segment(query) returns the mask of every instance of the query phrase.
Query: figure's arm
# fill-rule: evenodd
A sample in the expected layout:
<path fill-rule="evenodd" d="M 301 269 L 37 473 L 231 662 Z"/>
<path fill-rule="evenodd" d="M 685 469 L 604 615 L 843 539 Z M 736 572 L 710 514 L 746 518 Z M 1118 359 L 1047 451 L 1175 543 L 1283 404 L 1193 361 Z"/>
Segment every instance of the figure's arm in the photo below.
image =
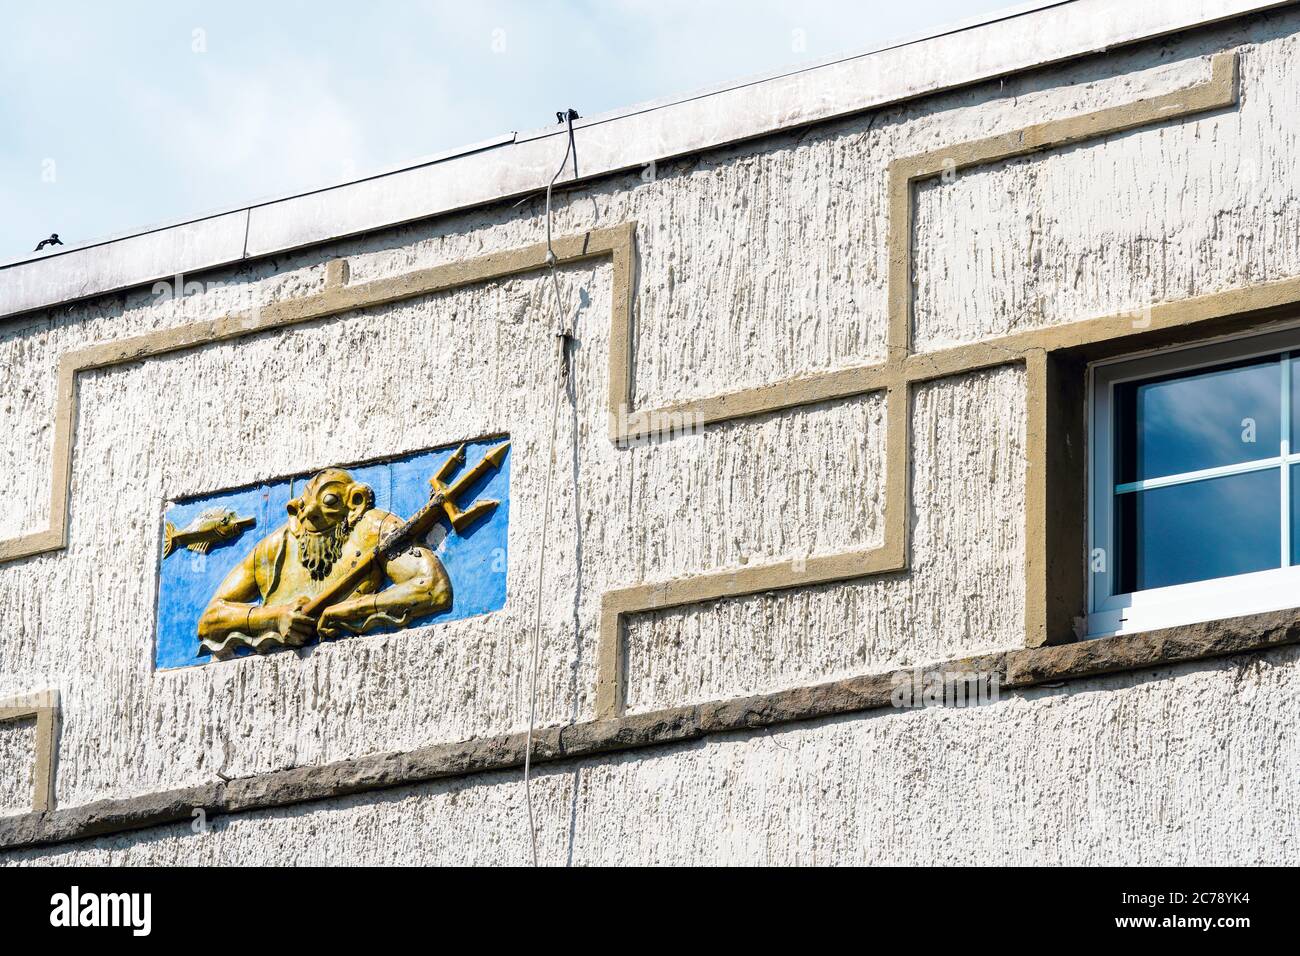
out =
<path fill-rule="evenodd" d="M 299 646 L 314 637 L 316 622 L 301 613 L 299 605 L 280 605 L 265 607 L 257 603 L 260 595 L 254 574 L 257 548 L 254 548 L 230 573 L 222 583 L 198 622 L 198 635 L 201 640 L 219 643 L 235 632 L 254 637 L 270 632 L 278 633 L 283 643 Z"/>
<path fill-rule="evenodd" d="M 362 633 L 382 624 L 403 626 L 413 620 L 450 607 L 452 599 L 451 584 L 442 563 L 428 548 L 417 546 L 408 549 L 388 562 L 382 569 L 393 584 L 384 590 L 355 596 L 325 609 L 317 627 L 322 637 L 333 638 L 343 632 Z"/>

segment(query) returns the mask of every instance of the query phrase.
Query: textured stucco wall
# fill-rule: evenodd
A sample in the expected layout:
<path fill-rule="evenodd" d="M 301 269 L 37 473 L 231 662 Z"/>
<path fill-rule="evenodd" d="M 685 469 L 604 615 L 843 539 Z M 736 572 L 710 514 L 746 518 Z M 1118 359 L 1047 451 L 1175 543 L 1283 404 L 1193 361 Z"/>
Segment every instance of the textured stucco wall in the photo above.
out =
<path fill-rule="evenodd" d="M 1009 367 L 955 378 L 918 389 L 913 412 L 914 523 L 912 533 L 913 569 L 910 573 L 711 603 L 635 616 L 627 627 L 630 712 L 779 689 L 869 670 L 881 670 L 1014 646 L 1020 641 L 1023 616 L 1024 370 Z M 800 443 L 758 473 L 761 481 L 782 482 L 782 472 L 800 472 L 813 486 L 809 496 L 820 505 L 813 513 L 775 515 L 793 536 L 821 527 L 826 537 L 845 525 L 835 506 L 842 497 L 860 511 L 875 499 L 872 480 L 822 478 L 809 470 L 824 467 L 819 447 Z M 857 441 L 878 436 L 879 425 L 859 431 Z M 884 463 L 873 462 L 872 478 L 879 480 Z M 866 533 L 850 542 L 876 543 Z"/>
<path fill-rule="evenodd" d="M 1240 61 L 1241 106 L 1195 122 L 1180 122 L 962 172 L 952 181 L 933 181 L 918 188 L 915 326 L 916 348 L 920 351 L 1102 315 L 1142 309 L 1143 305 L 1261 283 L 1300 274 L 1300 201 L 1295 188 L 1295 159 L 1300 140 L 1300 87 L 1289 74 L 1300 49 L 1300 36 L 1244 47 Z"/>
<path fill-rule="evenodd" d="M 0 816 L 30 812 L 33 805 L 34 779 L 33 775 L 36 763 L 36 722 L 34 718 L 0 723 Z"/>
<path fill-rule="evenodd" d="M 82 376 L 68 550 L 0 566 L 0 697 L 53 686 L 64 694 L 56 797 L 62 806 L 516 729 L 526 722 L 526 667 L 553 363 L 548 284 L 532 275 L 403 302 Z M 1178 88 L 1205 75 L 1205 52 L 1241 47 L 1243 96 L 1238 109 L 965 173 L 917 191 L 916 341 L 921 350 L 1300 272 L 1294 156 L 1300 77 L 1292 69 L 1300 15 L 1254 20 L 681 161 L 584 187 L 560 197 L 555 228 L 560 235 L 637 220 L 634 403 L 656 405 L 885 358 L 885 169 L 889 159 Z M 1024 861 L 1294 860 L 1297 751 L 1282 728 L 1295 726 L 1296 653 L 1034 691 L 978 710 L 873 714 L 549 768 L 540 775 L 544 852 L 551 861 L 819 861 L 1002 858 Z M 502 431 L 514 438 L 508 603 L 496 615 L 166 674 L 151 668 L 159 514 L 166 499 Z M 884 400 L 871 395 L 710 427 L 701 434 L 616 449 L 605 431 L 611 267 L 600 263 L 565 268 L 562 281 L 580 307 L 573 385 L 562 408 L 539 694 L 541 724 L 592 718 L 600 592 L 678 575 L 879 544 L 883 533 Z M 898 575 L 697 605 L 632 618 L 628 627 L 629 709 L 641 711 L 1021 645 L 1024 610 L 1025 373 L 1009 366 L 919 387 L 912 406 L 911 571 Z M 41 528 L 47 503 L 55 367 L 63 351 L 321 289 L 327 260 L 346 254 L 357 282 L 537 242 L 545 235 L 536 201 L 456 215 L 193 279 L 225 284 L 175 302 L 145 289 L 20 320 L 0 329 L 0 431 L 0 470 L 11 487 L 0 536 Z M 16 857 L 132 861 L 519 861 L 527 858 L 518 775 L 493 776 L 228 819 L 200 838 L 181 827 Z"/>

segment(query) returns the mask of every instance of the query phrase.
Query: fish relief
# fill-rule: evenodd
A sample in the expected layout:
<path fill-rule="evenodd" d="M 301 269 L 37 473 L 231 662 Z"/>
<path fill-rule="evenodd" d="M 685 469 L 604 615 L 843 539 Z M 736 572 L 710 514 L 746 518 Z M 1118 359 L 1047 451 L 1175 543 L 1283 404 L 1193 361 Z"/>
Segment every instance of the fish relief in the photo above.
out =
<path fill-rule="evenodd" d="M 235 540 L 249 527 L 255 526 L 256 518 L 239 518 L 234 511 L 224 508 L 212 508 L 201 513 L 184 528 L 178 530 L 170 520 L 165 523 L 165 541 L 163 553 L 164 559 L 181 547 L 205 556 L 213 545 Z"/>

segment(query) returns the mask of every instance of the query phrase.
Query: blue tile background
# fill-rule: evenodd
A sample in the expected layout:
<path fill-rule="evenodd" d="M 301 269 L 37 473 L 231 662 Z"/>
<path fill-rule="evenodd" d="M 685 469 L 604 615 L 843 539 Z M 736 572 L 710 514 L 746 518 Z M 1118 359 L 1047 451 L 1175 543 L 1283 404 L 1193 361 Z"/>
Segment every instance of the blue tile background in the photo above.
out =
<path fill-rule="evenodd" d="M 242 517 L 256 517 L 257 523 L 234 542 L 213 547 L 205 557 L 182 548 L 160 561 L 155 666 L 159 669 L 221 663 L 198 655 L 197 621 L 223 579 L 262 538 L 286 522 L 286 506 L 312 476 L 315 471 L 289 479 L 172 503 L 163 517 L 180 529 L 209 507 L 228 507 Z M 444 530 L 446 538 L 435 548 L 452 582 L 453 602 L 449 609 L 419 620 L 416 626 L 455 620 L 500 609 L 506 600 L 510 451 L 499 469 L 480 478 L 459 499 L 463 507 L 481 498 L 498 498 L 500 505 L 460 536 L 441 521 L 428 540 L 431 548 Z M 377 507 L 407 519 L 428 500 L 431 478 L 458 446 L 454 445 L 375 464 L 348 468 L 353 477 L 374 488 Z M 505 437 L 467 443 L 465 467 L 471 466 Z"/>

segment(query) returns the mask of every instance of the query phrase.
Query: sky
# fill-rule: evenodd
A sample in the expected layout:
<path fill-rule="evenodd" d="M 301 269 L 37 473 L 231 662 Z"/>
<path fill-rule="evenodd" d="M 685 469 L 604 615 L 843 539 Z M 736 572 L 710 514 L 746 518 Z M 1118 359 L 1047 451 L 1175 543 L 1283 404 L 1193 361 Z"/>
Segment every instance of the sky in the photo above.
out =
<path fill-rule="evenodd" d="M 840 0 L 371 0 L 367 1 L 193 0 L 50 3 L 0 0 L 0 261 L 31 254 L 36 241 L 56 231 L 69 246 L 348 179 L 516 130 L 530 130 L 553 123 L 556 111 L 571 106 L 586 116 L 873 46 L 1009 7 L 1013 0 L 917 0 L 883 3 Z"/>

